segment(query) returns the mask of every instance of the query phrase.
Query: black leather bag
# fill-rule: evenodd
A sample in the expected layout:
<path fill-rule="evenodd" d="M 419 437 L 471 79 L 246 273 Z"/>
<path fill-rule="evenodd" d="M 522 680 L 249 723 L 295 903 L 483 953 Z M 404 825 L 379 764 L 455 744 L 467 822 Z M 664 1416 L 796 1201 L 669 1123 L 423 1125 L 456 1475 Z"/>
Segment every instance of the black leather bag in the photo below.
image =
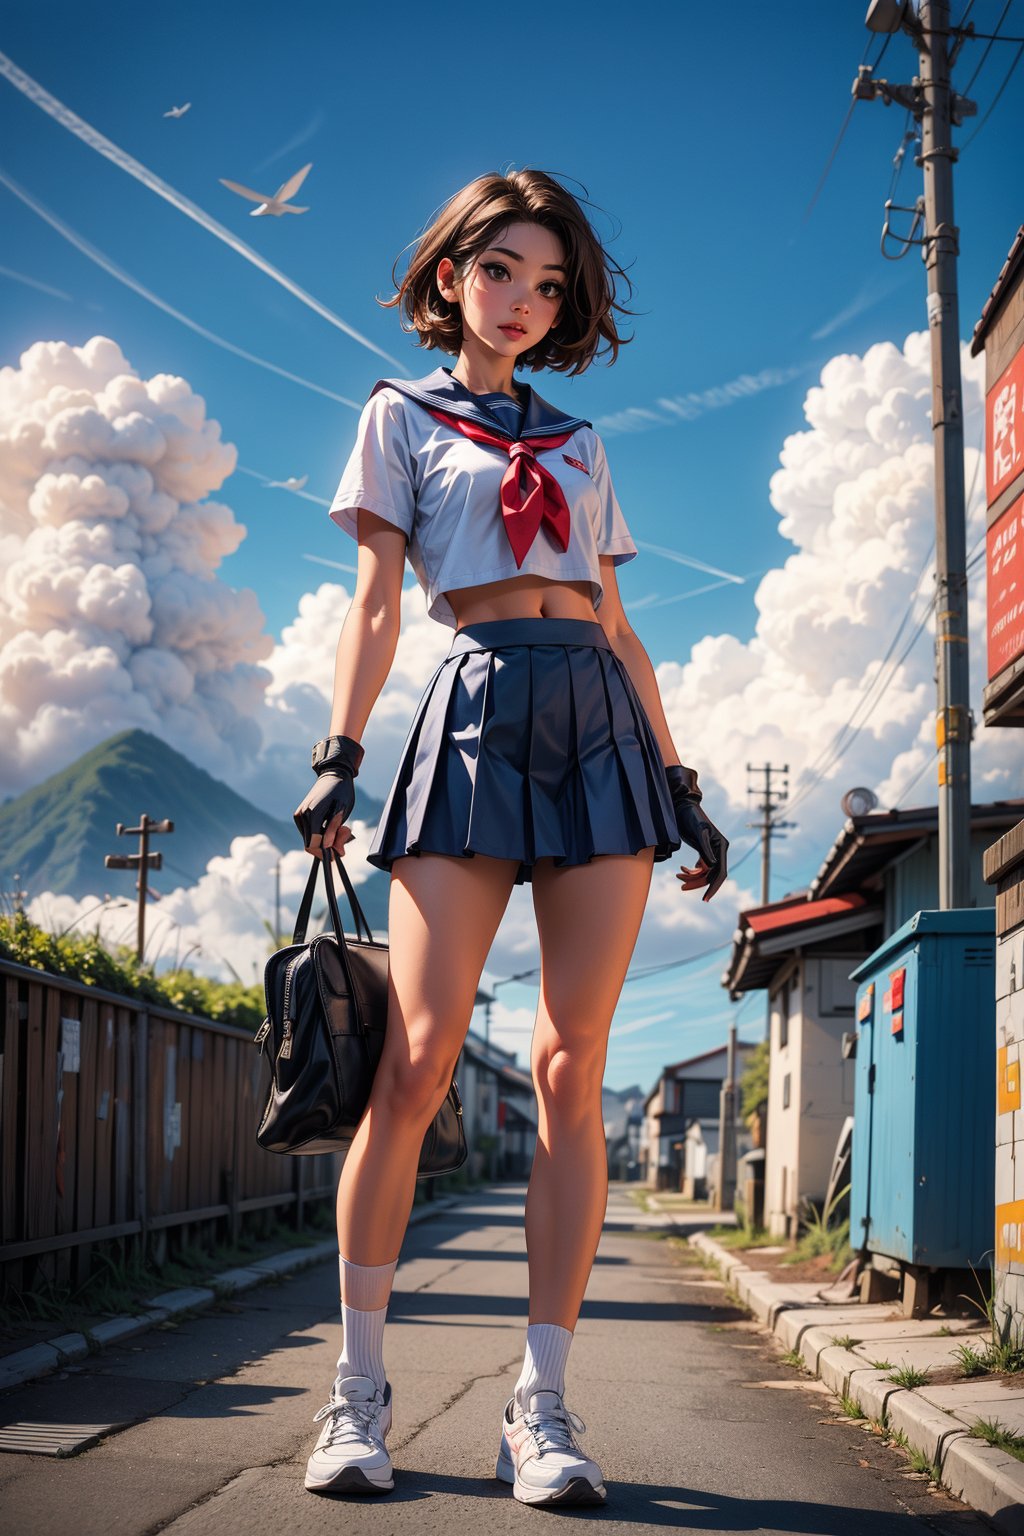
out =
<path fill-rule="evenodd" d="M 269 958 L 264 974 L 267 1015 L 253 1042 L 268 1053 L 271 1077 L 268 1097 L 256 1135 L 259 1145 L 269 1151 L 294 1154 L 333 1152 L 348 1146 L 365 1109 L 383 1046 L 387 1014 L 389 945 L 375 941 L 341 856 L 332 850 L 333 857 L 314 858 L 290 943 Z M 454 1077 L 448 1094 L 424 1138 L 416 1177 L 422 1178 L 456 1171 L 468 1158 L 461 1103 Z M 319 868 L 322 863 L 332 930 L 304 942 Z M 352 909 L 356 930 L 355 939 L 344 935 L 332 874 L 335 862 Z"/>

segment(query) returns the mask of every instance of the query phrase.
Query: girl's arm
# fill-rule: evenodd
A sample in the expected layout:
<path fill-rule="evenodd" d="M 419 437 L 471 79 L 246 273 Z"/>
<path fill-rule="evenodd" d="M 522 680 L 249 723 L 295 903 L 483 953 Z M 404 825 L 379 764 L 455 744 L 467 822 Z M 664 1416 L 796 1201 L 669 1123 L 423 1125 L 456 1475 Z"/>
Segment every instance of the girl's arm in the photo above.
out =
<path fill-rule="evenodd" d="M 360 742 L 372 709 L 390 673 L 400 633 L 402 586 L 407 538 L 401 529 L 362 507 L 358 512 L 358 572 L 354 596 L 337 643 L 332 710 L 327 735 L 343 735 Z"/>
<path fill-rule="evenodd" d="M 406 543 L 405 532 L 361 507 L 357 512 L 359 551 L 355 593 L 337 644 L 333 700 L 328 734 L 360 741 L 371 711 L 390 673 L 400 633 L 401 595 Z M 328 774 L 321 775 L 293 814 L 307 851 L 318 857 L 333 847 L 341 854 L 353 834 L 346 824 L 346 804 L 351 812 L 351 779 Z"/>
<path fill-rule="evenodd" d="M 644 647 L 629 624 L 622 607 L 613 556 L 599 555 L 603 593 L 597 615 L 615 653 L 624 664 L 644 707 L 659 745 L 666 767 L 680 763 L 680 757 L 670 733 L 653 666 Z"/>

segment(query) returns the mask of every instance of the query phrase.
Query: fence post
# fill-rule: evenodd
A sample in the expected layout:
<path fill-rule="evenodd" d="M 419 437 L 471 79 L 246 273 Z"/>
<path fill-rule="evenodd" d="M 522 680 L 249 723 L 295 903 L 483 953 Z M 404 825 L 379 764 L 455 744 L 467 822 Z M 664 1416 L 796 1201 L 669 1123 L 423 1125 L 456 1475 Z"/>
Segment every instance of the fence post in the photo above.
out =
<path fill-rule="evenodd" d="M 134 1183 L 134 1216 L 140 1223 L 140 1258 L 145 1262 L 148 1244 L 148 1068 L 149 1022 L 148 1009 L 141 1008 L 136 1015 L 133 1094 L 133 1161 Z"/>
<path fill-rule="evenodd" d="M 296 1216 L 295 1223 L 297 1232 L 301 1232 L 304 1226 L 305 1188 L 305 1168 L 306 1158 L 300 1155 L 294 1159 L 295 1167 L 294 1184 L 296 1196 Z"/>

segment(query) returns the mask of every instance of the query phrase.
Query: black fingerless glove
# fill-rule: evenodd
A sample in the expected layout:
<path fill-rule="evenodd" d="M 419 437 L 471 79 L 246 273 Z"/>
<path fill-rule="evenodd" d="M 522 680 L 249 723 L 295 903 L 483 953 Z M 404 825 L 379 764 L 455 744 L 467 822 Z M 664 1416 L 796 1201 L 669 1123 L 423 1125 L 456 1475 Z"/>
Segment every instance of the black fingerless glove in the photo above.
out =
<path fill-rule="evenodd" d="M 312 766 L 317 775 L 317 781 L 292 816 L 308 852 L 313 836 L 322 836 L 330 821 L 340 815 L 344 825 L 350 819 L 355 803 L 354 781 L 365 752 L 359 743 L 345 736 L 331 736 L 315 744 L 312 754 Z"/>
<path fill-rule="evenodd" d="M 709 901 L 726 879 L 728 841 L 707 816 L 701 807 L 702 793 L 698 786 L 696 771 L 681 765 L 666 766 L 666 774 L 676 814 L 678 832 L 684 843 L 695 849 L 708 868 L 708 888 L 703 899 Z"/>

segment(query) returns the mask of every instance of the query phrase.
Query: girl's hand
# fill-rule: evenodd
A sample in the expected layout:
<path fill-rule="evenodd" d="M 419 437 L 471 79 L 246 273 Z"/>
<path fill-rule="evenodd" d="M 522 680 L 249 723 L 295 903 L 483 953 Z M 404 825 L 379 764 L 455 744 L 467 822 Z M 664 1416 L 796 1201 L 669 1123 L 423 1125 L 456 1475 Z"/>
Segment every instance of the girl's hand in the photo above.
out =
<path fill-rule="evenodd" d="M 708 887 L 702 899 L 709 902 L 726 879 L 728 841 L 707 816 L 700 804 L 702 795 L 697 785 L 697 775 L 693 770 L 680 765 L 671 765 L 665 770 L 676 813 L 678 831 L 682 840 L 699 854 L 697 866 L 691 868 L 684 865 L 677 877 L 688 892 L 704 885 Z"/>
<path fill-rule="evenodd" d="M 355 797 L 351 774 L 343 772 L 337 773 L 326 771 L 321 773 L 305 798 L 292 814 L 307 852 L 321 859 L 324 851 L 333 848 L 343 857 L 344 845 L 355 835 L 346 824 L 352 813 Z"/>

